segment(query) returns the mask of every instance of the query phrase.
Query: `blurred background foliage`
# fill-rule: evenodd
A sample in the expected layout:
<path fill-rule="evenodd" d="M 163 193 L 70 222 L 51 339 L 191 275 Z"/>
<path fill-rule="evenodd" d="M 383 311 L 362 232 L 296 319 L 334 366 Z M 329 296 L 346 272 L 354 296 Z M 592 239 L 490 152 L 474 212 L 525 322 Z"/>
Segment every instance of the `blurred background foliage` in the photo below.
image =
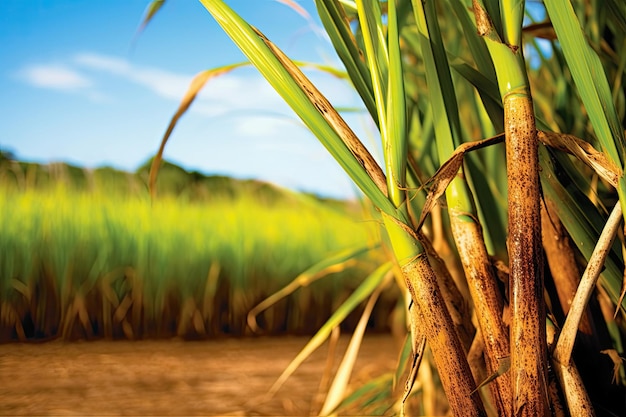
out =
<path fill-rule="evenodd" d="M 13 161 L 9 153 L 3 153 L 0 163 L 0 282 L 0 341 L 49 339 L 59 337 L 69 339 L 171 337 L 202 338 L 215 336 L 252 334 L 246 327 L 246 316 L 250 309 L 304 271 L 338 251 L 369 245 L 376 240 L 376 227 L 359 204 L 325 199 L 277 188 L 269 183 L 188 172 L 174 164 L 164 162 L 157 185 L 159 198 L 151 203 L 146 184 L 150 160 L 133 174 L 105 167 L 89 170 L 62 163 L 45 165 Z M 328 278 L 296 292 L 259 316 L 260 331 L 272 334 L 310 334 L 321 326 L 364 274 L 374 269 L 376 256 L 365 250 L 357 260 L 335 266 Z M 389 330 L 388 316 L 398 297 L 398 291 L 390 290 L 372 318 L 371 329 Z M 354 327 L 359 313 L 354 313 L 344 326 L 349 329 Z"/>

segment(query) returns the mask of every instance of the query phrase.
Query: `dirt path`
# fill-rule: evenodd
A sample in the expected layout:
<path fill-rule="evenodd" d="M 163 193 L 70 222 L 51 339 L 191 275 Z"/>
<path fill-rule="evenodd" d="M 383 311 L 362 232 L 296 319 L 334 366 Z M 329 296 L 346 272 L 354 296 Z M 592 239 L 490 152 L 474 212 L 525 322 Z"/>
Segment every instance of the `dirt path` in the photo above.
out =
<path fill-rule="evenodd" d="M 53 342 L 42 344 L 20 344 L 0 345 L 0 415 L 287 415 L 308 415 L 320 407 L 318 391 L 328 354 L 327 343 L 304 363 L 272 399 L 264 399 L 264 395 L 290 361 L 307 342 L 307 338 L 289 337 L 281 338 L 233 339 L 198 342 L 168 341 L 110 342 L 104 341 L 75 343 Z M 362 346 L 353 380 L 364 380 L 394 369 L 398 348 L 397 343 L 389 335 L 368 336 Z M 339 361 L 348 342 L 347 337 L 342 337 L 338 345 L 335 362 Z"/>

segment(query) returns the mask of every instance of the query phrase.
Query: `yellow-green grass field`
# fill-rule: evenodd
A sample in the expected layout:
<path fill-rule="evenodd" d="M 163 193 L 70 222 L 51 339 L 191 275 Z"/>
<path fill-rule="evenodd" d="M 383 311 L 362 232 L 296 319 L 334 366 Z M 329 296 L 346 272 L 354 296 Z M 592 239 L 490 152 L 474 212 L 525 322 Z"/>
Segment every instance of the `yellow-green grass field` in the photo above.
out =
<path fill-rule="evenodd" d="M 55 338 L 136 338 L 181 336 L 190 338 L 248 334 L 245 317 L 250 309 L 311 266 L 338 251 L 365 245 L 376 240 L 377 223 L 366 217 L 358 205 L 324 203 L 312 196 L 280 191 L 280 201 L 248 192 L 194 200 L 165 194 L 151 202 L 147 192 L 110 193 L 104 187 L 88 189 L 65 182 L 53 182 L 43 187 L 15 186 L 15 182 L 0 181 L 0 341 Z M 334 310 L 375 266 L 371 254 L 365 253 L 356 262 L 295 292 L 261 314 L 257 321 L 269 333 L 311 333 L 321 326 Z M 372 326 L 381 329 L 387 325 L 384 311 L 372 318 Z M 384 310 L 393 300 L 379 307 Z"/>

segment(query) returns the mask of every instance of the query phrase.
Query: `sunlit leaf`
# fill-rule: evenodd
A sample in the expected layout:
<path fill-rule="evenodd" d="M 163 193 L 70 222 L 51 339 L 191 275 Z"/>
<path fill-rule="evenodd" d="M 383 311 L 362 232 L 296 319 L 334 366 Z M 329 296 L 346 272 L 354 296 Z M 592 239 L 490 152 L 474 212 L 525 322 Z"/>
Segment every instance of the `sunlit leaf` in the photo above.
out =
<path fill-rule="evenodd" d="M 611 91 L 603 68 L 598 56 L 586 40 L 578 19 L 570 2 L 566 0 L 546 0 L 545 5 L 572 75 L 597 136 L 604 150 L 614 165 L 620 169 L 620 179 L 623 171 L 625 145 L 624 130 L 619 121 L 612 98 Z M 625 197 L 620 183 L 620 196 Z"/>
<path fill-rule="evenodd" d="M 391 263 L 385 263 L 379 267 L 361 283 L 357 289 L 336 310 L 326 323 L 320 329 L 309 341 L 306 345 L 290 363 L 270 389 L 270 393 L 275 393 L 302 363 L 307 358 L 328 338 L 333 328 L 337 327 L 347 316 L 353 310 L 366 298 L 376 290 L 384 280 L 386 276 L 391 268 Z"/>
<path fill-rule="evenodd" d="M 301 274 L 296 277 L 293 281 L 258 304 L 249 312 L 247 320 L 250 327 L 255 332 L 259 330 L 256 320 L 256 316 L 293 292 L 299 288 L 307 286 L 313 282 L 329 275 L 343 270 L 353 265 L 358 257 L 372 250 L 377 248 L 377 245 L 369 245 L 360 247 L 342 250 L 326 258 L 309 268 Z"/>
<path fill-rule="evenodd" d="M 370 114 L 376 122 L 378 119 L 369 71 L 364 62 L 364 58 L 360 49 L 358 48 L 355 37 L 351 31 L 348 20 L 343 8 L 338 0 L 316 0 L 319 16 L 334 47 L 337 53 L 344 65 L 356 90 L 359 94 Z"/>
<path fill-rule="evenodd" d="M 205 85 L 212 78 L 222 75 L 231 71 L 236 68 L 250 64 L 245 62 L 244 63 L 232 64 L 218 68 L 204 71 L 196 75 L 191 82 L 189 87 L 182 99 L 178 108 L 171 120 L 163 137 L 158 151 L 152 163 L 149 179 L 149 187 L 151 194 L 154 198 L 156 191 L 156 181 L 159 167 L 165 147 L 179 119 L 184 115 Z"/>
<path fill-rule="evenodd" d="M 310 130 L 335 158 L 366 196 L 370 198 L 377 208 L 394 217 L 399 216 L 395 208 L 386 196 L 386 181 L 380 167 L 353 132 L 328 101 L 294 64 L 279 49 L 257 30 L 253 28 L 244 21 L 222 1 L 201 0 L 201 2 L 244 53 L 283 98 L 296 112 Z"/>
<path fill-rule="evenodd" d="M 145 13 L 144 11 L 144 16 L 140 25 L 137 30 L 132 43 L 137 39 L 140 34 L 144 31 L 147 26 L 152 20 L 156 14 L 162 7 L 165 3 L 165 0 L 152 0 L 146 8 Z"/>
<path fill-rule="evenodd" d="M 354 331 L 344 356 L 338 369 L 323 406 L 319 414 L 320 416 L 327 415 L 334 411 L 344 397 L 352 371 L 354 367 L 370 316 L 378 298 L 387 285 L 392 279 L 392 274 L 388 273 L 385 280 L 375 290 L 369 298 L 359 321 Z"/>

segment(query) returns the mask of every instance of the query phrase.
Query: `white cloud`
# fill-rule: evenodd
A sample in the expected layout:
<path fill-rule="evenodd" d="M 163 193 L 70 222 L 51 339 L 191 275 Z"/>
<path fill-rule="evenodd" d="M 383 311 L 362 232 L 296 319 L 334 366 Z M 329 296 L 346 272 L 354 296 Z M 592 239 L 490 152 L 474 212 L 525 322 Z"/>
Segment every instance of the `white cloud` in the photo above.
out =
<path fill-rule="evenodd" d="M 279 119 L 275 117 L 267 116 L 252 115 L 250 116 L 238 118 L 237 122 L 234 126 L 234 130 L 241 135 L 246 136 L 262 136 L 266 137 L 275 135 L 285 130 L 286 124 L 285 120 Z"/>
<path fill-rule="evenodd" d="M 287 106 L 264 78 L 254 70 L 248 68 L 226 73 L 210 79 L 198 96 L 192 108 L 202 113 L 213 116 L 241 109 L 255 109 L 278 112 L 287 112 Z M 124 59 L 95 53 L 82 53 L 74 56 L 73 63 L 82 67 L 105 72 L 143 86 L 158 96 L 171 100 L 180 101 L 187 90 L 195 74 L 181 74 L 149 66 L 136 65 Z M 354 104 L 356 94 L 347 82 L 340 80 L 333 76 L 329 76 L 316 71 L 312 71 L 308 74 L 319 89 L 328 96 L 331 101 L 341 105 Z"/>
<path fill-rule="evenodd" d="M 217 116 L 234 111 L 246 109 L 286 108 L 279 96 L 275 93 L 266 81 L 258 74 L 242 76 L 231 73 L 226 73 L 208 81 L 192 106 L 191 111 L 211 116 Z M 181 74 L 153 67 L 137 65 L 121 58 L 92 53 L 82 53 L 74 56 L 72 60 L 74 64 L 81 67 L 114 75 L 131 82 L 142 86 L 158 96 L 169 100 L 180 101 L 187 90 L 195 74 Z"/>
<path fill-rule="evenodd" d="M 199 98 L 201 100 L 219 101 L 225 105 L 237 108 L 249 108 L 277 110 L 277 107 L 285 107 L 280 97 L 271 87 L 259 74 L 255 73 L 251 75 L 243 76 L 233 73 L 228 73 L 209 81 L 204 90 L 200 93 Z"/>
<path fill-rule="evenodd" d="M 124 59 L 92 53 L 82 53 L 77 55 L 73 58 L 73 62 L 80 66 L 114 75 L 143 86 L 160 96 L 169 99 L 173 99 L 180 100 L 182 97 L 193 77 L 186 75 L 182 75 L 154 68 L 135 65 Z"/>
<path fill-rule="evenodd" d="M 103 92 L 103 74 L 115 80 L 139 85 L 156 96 L 172 102 L 172 113 L 186 92 L 195 74 L 176 73 L 151 66 L 136 64 L 124 58 L 91 52 L 85 52 L 74 55 L 61 64 L 44 64 L 27 67 L 21 71 L 22 78 L 31 84 L 40 87 L 79 91 L 93 101 L 102 101 L 108 98 Z M 267 82 L 253 68 L 246 68 L 226 73 L 209 80 L 190 108 L 191 113 L 217 118 L 225 119 L 231 126 L 232 131 L 244 136 L 253 137 L 267 137 L 281 133 L 290 124 L 298 124 L 299 120 Z M 345 82 L 317 71 L 307 71 L 313 82 L 336 105 L 354 105 L 356 95 L 351 87 Z"/>
<path fill-rule="evenodd" d="M 132 69 L 130 64 L 125 60 L 118 58 L 92 53 L 81 53 L 74 56 L 73 61 L 83 66 L 84 66 L 117 74 L 124 74 L 130 72 Z"/>
<path fill-rule="evenodd" d="M 351 185 L 335 162 L 268 83 L 253 68 L 242 68 L 210 80 L 189 110 L 197 116 L 185 120 L 177 130 L 180 140 L 172 141 L 168 148 L 166 157 L 182 162 L 197 169 L 237 176 L 260 178 L 293 188 L 310 190 L 339 197 L 354 196 Z M 22 80 L 37 87 L 65 91 L 99 101 L 108 96 L 119 95 L 108 99 L 122 100 L 124 92 L 130 86 L 139 99 L 171 105 L 172 115 L 195 74 L 170 71 L 148 65 L 142 65 L 120 57 L 91 53 L 80 53 L 52 63 L 41 63 L 23 68 L 19 73 Z M 356 93 L 347 83 L 317 71 L 306 71 L 317 87 L 337 106 L 357 106 Z M 153 137 L 140 135 L 144 142 L 119 140 L 117 146 L 125 147 L 121 155 L 140 155 L 140 159 L 146 158 L 146 149 L 152 149 Z M 95 148 L 91 142 L 87 150 L 83 150 L 83 163 L 98 165 L 105 161 L 121 162 L 117 156 L 97 151 L 97 157 L 93 153 Z M 107 140 L 106 149 L 118 149 Z M 348 115 L 348 121 L 354 123 L 354 115 Z M 155 136 L 162 134 L 159 128 Z M 77 146 L 71 145 L 73 153 Z"/>
<path fill-rule="evenodd" d="M 232 73 L 227 73 L 210 80 L 199 94 L 190 111 L 192 111 L 213 117 L 242 112 L 241 118 L 248 117 L 255 112 L 271 112 L 273 116 L 282 115 L 289 112 L 288 107 L 279 96 L 259 74 L 249 74 L 243 75 Z"/>
<path fill-rule="evenodd" d="M 41 64 L 37 65 L 28 66 L 19 71 L 17 75 L 24 81 L 34 86 L 38 87 L 62 90 L 76 90 L 92 87 L 92 81 L 74 69 L 64 65 L 54 64 Z"/>

